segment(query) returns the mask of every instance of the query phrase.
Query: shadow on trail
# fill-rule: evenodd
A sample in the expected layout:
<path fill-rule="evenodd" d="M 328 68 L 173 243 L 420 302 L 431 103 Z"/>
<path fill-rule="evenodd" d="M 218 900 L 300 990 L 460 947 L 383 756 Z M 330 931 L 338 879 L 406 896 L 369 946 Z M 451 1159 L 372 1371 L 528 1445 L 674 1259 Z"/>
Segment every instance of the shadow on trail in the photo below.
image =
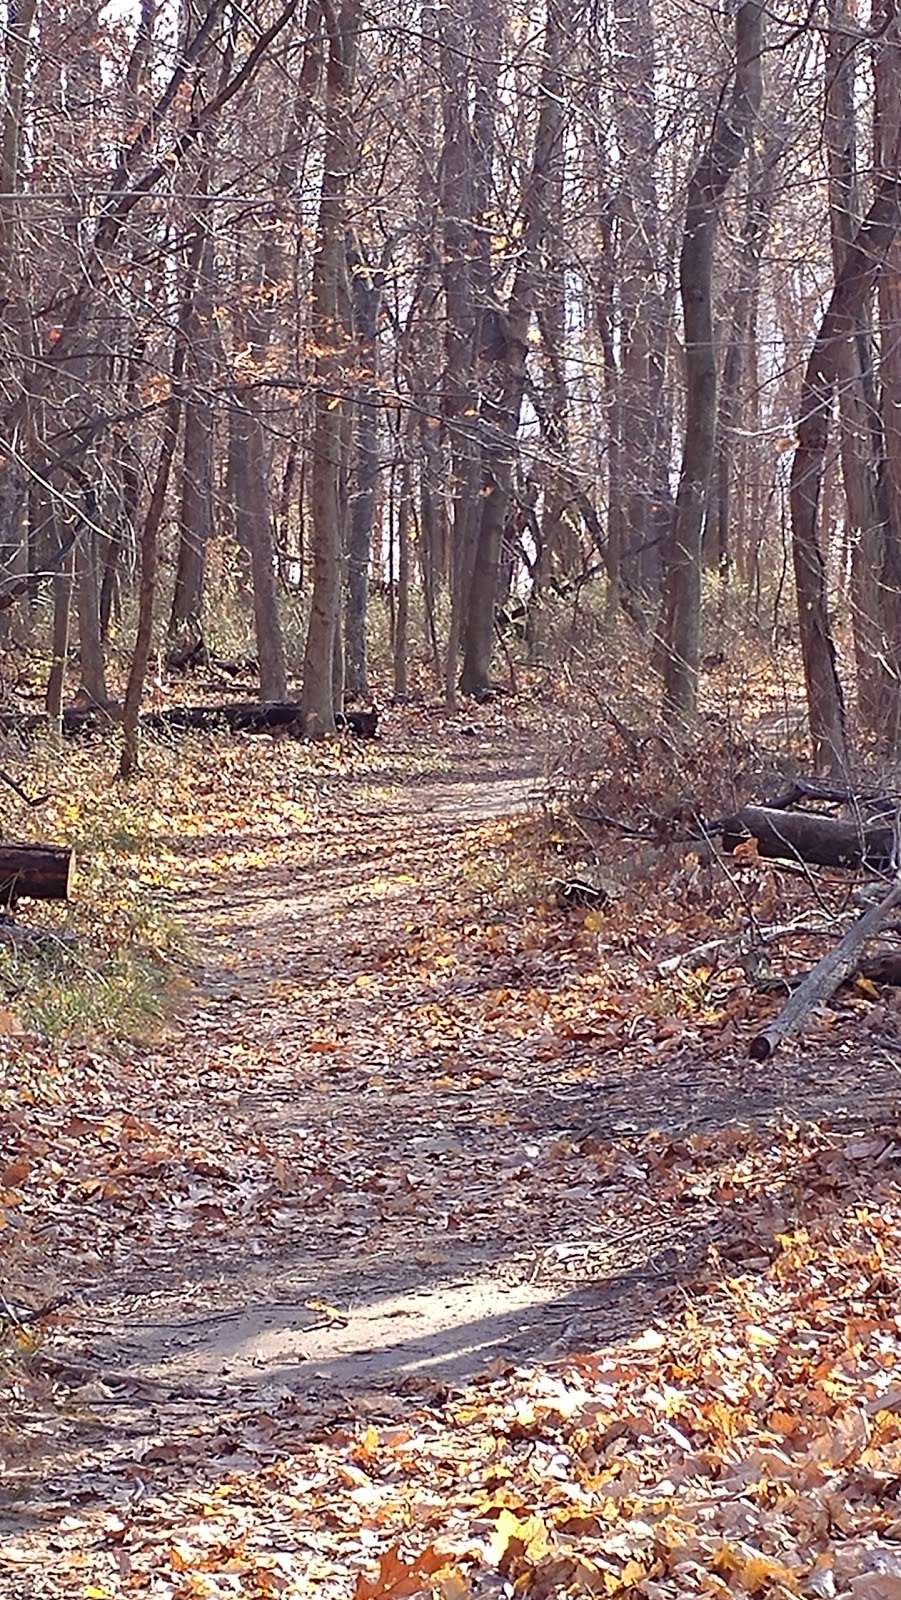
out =
<path fill-rule="evenodd" d="M 524 1283 L 514 1304 L 492 1304 L 492 1283 L 444 1284 L 452 1317 L 440 1328 L 416 1326 L 415 1297 L 400 1315 L 397 1296 L 366 1299 L 364 1278 L 353 1350 L 340 1348 L 349 1331 L 327 1321 L 317 1330 L 302 1332 L 308 1306 L 258 1304 L 252 1329 L 245 1317 L 216 1331 L 217 1381 L 183 1374 L 173 1383 L 166 1371 L 135 1376 L 108 1366 L 101 1374 L 111 1396 L 106 1416 L 75 1421 L 66 1462 L 32 1462 L 24 1475 L 12 1470 L 0 1500 L 0 1533 L 19 1531 L 38 1521 L 50 1526 L 74 1506 L 88 1509 L 130 1495 L 137 1478 L 143 1496 L 197 1490 L 256 1471 L 269 1460 L 299 1457 L 338 1424 L 409 1418 L 420 1404 L 439 1416 L 450 1392 L 462 1384 L 495 1378 L 511 1367 L 556 1363 L 576 1355 L 597 1357 L 615 1349 L 618 1362 L 629 1363 L 629 1344 L 651 1329 L 664 1333 L 688 1302 L 702 1318 L 725 1270 L 751 1280 L 768 1268 L 780 1229 L 804 1225 L 808 1215 L 822 1216 L 822 1200 L 808 1202 L 805 1179 L 816 1177 L 815 1164 L 750 1209 L 728 1206 L 683 1228 L 678 1261 L 640 1249 L 630 1269 L 616 1269 L 569 1289 L 548 1287 L 539 1271 L 534 1283 Z M 835 1192 L 836 1216 L 867 1196 L 868 1174 L 862 1167 L 849 1174 Z M 119 1443 L 115 1457 L 98 1466 L 96 1446 L 114 1425 Z M 36 1517 L 25 1493 L 31 1474 L 40 1475 L 45 1501 Z M 347 1284 L 324 1272 L 320 1292 L 338 1295 Z M 258 1344 L 273 1339 L 258 1372 L 254 1371 Z M 406 1264 L 408 1284 L 423 1277 Z"/>
<path fill-rule="evenodd" d="M 263 1412 L 291 1419 L 277 1448 L 301 1450 L 328 1415 L 353 1413 L 355 1396 L 376 1389 L 387 1406 L 481 1375 L 495 1363 L 545 1362 L 579 1351 L 604 1352 L 675 1316 L 686 1295 L 702 1305 L 718 1253 L 742 1272 L 763 1270 L 775 1231 L 805 1212 L 797 1188 L 749 1208 L 682 1192 L 656 1193 L 652 1154 L 688 1133 L 844 1116 L 896 1115 L 897 1073 L 891 1060 L 840 1079 L 833 1061 L 814 1056 L 752 1076 L 732 1059 L 662 1050 L 640 1037 L 604 1050 L 592 1039 L 549 1039 L 547 1022 L 510 1038 L 466 1000 L 492 987 L 559 982 L 556 969 L 478 957 L 455 972 L 417 968 L 392 990 L 393 962 L 407 962 L 410 935 L 460 872 L 442 843 L 526 803 L 539 768 L 497 766 L 408 778 L 391 800 L 368 802 L 383 834 L 371 850 L 362 831 L 345 843 L 327 838 L 315 861 L 239 862 L 229 878 L 210 873 L 200 904 L 207 1009 L 187 1015 L 168 1046 L 180 1066 L 185 1101 L 173 1106 L 163 1069 L 155 1115 L 198 1141 L 210 1131 L 229 1153 L 215 1191 L 199 1200 L 229 1218 L 226 1232 L 178 1231 L 165 1194 L 147 1247 L 123 1234 L 94 1301 L 66 1336 L 63 1354 L 84 1362 L 110 1393 L 92 1419 L 70 1418 L 66 1457 L 49 1480 L 52 1505 L 126 1495 L 221 1478 L 242 1447 L 242 1430 Z M 244 1157 L 298 1172 L 296 1184 L 248 1180 L 245 1210 L 227 1211 L 242 1185 Z M 334 795 L 392 780 L 386 767 L 336 781 Z M 463 896 L 441 911 L 452 939 L 473 915 Z M 407 877 L 405 892 L 380 898 L 371 880 Z M 31 1464 L 9 1482 L 22 1501 L 37 1475 Z M 237 1041 L 252 1062 L 231 1069 L 228 1047 Z M 228 837 L 236 855 L 270 840 Z M 175 1164 L 180 1204 L 194 1180 Z M 356 971 L 372 977 L 369 988 L 347 985 Z"/>

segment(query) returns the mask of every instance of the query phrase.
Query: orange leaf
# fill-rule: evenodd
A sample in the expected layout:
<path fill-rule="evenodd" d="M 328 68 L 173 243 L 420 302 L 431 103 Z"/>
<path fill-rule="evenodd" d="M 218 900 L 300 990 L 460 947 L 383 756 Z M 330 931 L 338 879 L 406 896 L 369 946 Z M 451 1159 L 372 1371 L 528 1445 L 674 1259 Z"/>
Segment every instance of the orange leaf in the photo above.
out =
<path fill-rule="evenodd" d="M 16 1189 L 26 1179 L 31 1169 L 31 1163 L 26 1157 L 20 1157 L 8 1165 L 0 1174 L 0 1187 Z"/>
<path fill-rule="evenodd" d="M 758 842 L 756 837 L 752 836 L 737 845 L 732 852 L 733 858 L 745 864 L 755 864 L 760 861 Z"/>
<path fill-rule="evenodd" d="M 374 1580 L 359 1575 L 354 1591 L 354 1600 L 400 1600 L 404 1596 L 412 1594 L 422 1587 L 422 1580 L 448 1565 L 448 1558 L 436 1550 L 431 1544 L 408 1562 L 400 1555 L 399 1546 L 395 1544 L 384 1552 L 380 1560 L 378 1574 Z"/>

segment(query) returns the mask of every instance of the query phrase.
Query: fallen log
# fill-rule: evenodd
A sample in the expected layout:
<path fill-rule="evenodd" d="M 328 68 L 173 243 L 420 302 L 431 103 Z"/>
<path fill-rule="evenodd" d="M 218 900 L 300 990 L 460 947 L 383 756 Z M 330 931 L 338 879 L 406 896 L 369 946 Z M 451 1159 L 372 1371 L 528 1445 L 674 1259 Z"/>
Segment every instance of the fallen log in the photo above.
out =
<path fill-rule="evenodd" d="M 173 707 L 165 710 L 144 713 L 140 719 L 141 728 L 151 731 L 214 730 L 223 726 L 236 733 L 253 733 L 271 731 L 277 728 L 300 728 L 300 702 L 233 702 L 214 705 Z M 122 722 L 122 706 L 116 702 L 104 707 L 69 707 L 63 712 L 61 723 L 63 733 L 72 736 L 108 731 Z M 0 715 L 0 732 L 28 735 L 47 730 L 54 724 L 46 713 L 26 714 L 3 711 Z M 336 725 L 364 738 L 375 738 L 378 730 L 378 711 L 374 710 L 350 710 L 336 716 Z"/>
<path fill-rule="evenodd" d="M 861 793 L 847 787 L 818 780 L 794 778 L 778 796 L 766 802 L 769 809 L 792 809 L 803 799 L 834 804 L 853 805 L 894 809 L 898 801 L 889 796 L 875 793 Z"/>
<path fill-rule="evenodd" d="M 875 984 L 896 987 L 901 987 L 901 952 L 892 952 L 887 950 L 861 960 L 856 970 L 857 974 Z"/>
<path fill-rule="evenodd" d="M 39 844 L 0 844 L 0 906 L 7 908 L 14 906 L 20 898 L 47 900 L 67 900 L 74 872 L 74 853 L 70 848 Z"/>
<path fill-rule="evenodd" d="M 201 638 L 188 644 L 171 648 L 165 658 L 166 671 L 183 674 L 204 668 L 234 679 L 259 672 L 259 666 L 255 658 L 249 657 L 233 660 L 220 657 L 211 652 Z"/>
<path fill-rule="evenodd" d="M 146 714 L 141 719 L 143 728 L 159 732 L 170 730 L 212 730 L 223 725 L 234 733 L 260 733 L 280 728 L 299 729 L 301 725 L 301 707 L 299 702 L 236 702 L 201 707 L 177 707 Z M 352 710 L 336 716 L 336 725 L 365 738 L 376 738 L 378 727 L 378 711 L 374 710 Z"/>
<path fill-rule="evenodd" d="M 893 867 L 896 853 L 895 828 L 882 824 L 862 824 L 807 811 L 785 811 L 773 808 L 749 805 L 714 826 L 721 835 L 723 848 L 729 853 L 752 837 L 756 842 L 758 853 L 765 858 L 841 868 L 863 867 L 877 871 L 888 871 Z"/>
<path fill-rule="evenodd" d="M 749 1048 L 751 1059 L 760 1062 L 768 1060 L 786 1038 L 797 1032 L 810 1012 L 827 1001 L 839 986 L 858 968 L 863 947 L 881 928 L 891 913 L 901 902 L 901 881 L 896 880 L 889 891 L 878 904 L 869 908 L 846 931 L 836 946 L 822 957 L 793 991 L 783 1009 L 769 1025 L 752 1038 Z"/>

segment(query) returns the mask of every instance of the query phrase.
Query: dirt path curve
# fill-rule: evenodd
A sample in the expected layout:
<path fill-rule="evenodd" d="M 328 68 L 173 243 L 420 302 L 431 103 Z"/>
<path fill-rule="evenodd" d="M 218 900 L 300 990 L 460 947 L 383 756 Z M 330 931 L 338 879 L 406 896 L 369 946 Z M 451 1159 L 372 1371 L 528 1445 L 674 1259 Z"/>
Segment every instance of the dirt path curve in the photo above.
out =
<path fill-rule="evenodd" d="M 495 1183 L 502 1189 L 496 1125 L 479 1126 L 484 1105 L 473 1106 L 465 1073 L 460 1089 L 449 1078 L 434 1095 L 435 1072 L 448 1055 L 440 1030 L 443 985 L 415 968 L 416 934 L 427 928 L 439 899 L 454 899 L 455 848 L 484 826 L 527 807 L 542 769 L 534 752 L 517 747 L 499 765 L 495 748 L 441 774 L 362 799 L 358 828 L 300 870 L 260 863 L 197 897 L 185 908 L 201 955 L 199 1004 L 184 1018 L 171 1048 L 196 1074 L 211 1122 L 242 1151 L 258 1143 L 272 1163 L 276 1186 L 264 1217 L 251 1215 L 248 1233 L 235 1236 L 225 1272 L 183 1237 L 194 1273 L 167 1292 L 129 1297 L 106 1307 L 104 1335 L 93 1344 L 105 1365 L 173 1390 L 300 1383 L 332 1391 L 434 1369 L 461 1375 L 485 1359 L 485 1347 L 515 1342 L 520 1308 L 534 1305 L 535 1290 L 519 1271 L 500 1275 L 505 1243 L 487 1212 L 466 1225 L 454 1214 L 461 1185 L 487 1197 Z M 390 969 L 412 963 L 408 988 L 396 1007 Z M 227 1057 L 253 1062 L 235 1074 Z M 465 1053 L 479 1052 L 476 1038 L 465 1041 Z M 216 1204 L 203 1192 L 198 1205 Z"/>
<path fill-rule="evenodd" d="M 138 1055 L 117 1086 L 116 1114 L 134 1141 L 107 1204 L 87 1211 L 97 1269 L 73 1283 L 82 1303 L 57 1345 L 61 1360 L 104 1386 L 104 1416 L 84 1433 L 50 1485 L 60 1504 L 79 1491 L 85 1465 L 114 1474 L 160 1448 L 199 1407 L 256 1409 L 290 1393 L 327 1407 L 337 1397 L 463 1379 L 502 1361 L 551 1357 L 576 1344 L 599 1345 L 639 1330 L 708 1237 L 705 1220 L 659 1216 L 651 1194 L 630 1197 L 603 1179 L 603 1152 L 619 1134 L 636 1134 L 633 1066 L 616 1056 L 599 1059 L 591 1037 L 568 1044 L 541 1022 L 542 996 L 561 984 L 555 957 L 541 946 L 511 956 L 501 936 L 492 947 L 491 919 L 503 920 L 495 882 L 506 870 L 495 836 L 540 793 L 543 761 L 536 739 L 505 730 L 466 729 L 441 736 L 440 770 L 411 773 L 386 744 L 383 767 L 310 780 L 299 797 L 297 825 L 274 842 L 245 829 L 195 840 L 182 851 L 188 880 L 181 908 L 195 951 L 195 996 L 160 1049 Z M 674 1086 L 646 1061 L 642 1068 L 648 1126 L 660 1126 Z M 535 1026 L 508 1028 L 504 1001 L 514 991 L 534 997 Z M 695 1117 L 691 1075 L 679 1088 L 683 1120 Z M 278 780 L 278 747 L 264 757 Z"/>
<path fill-rule="evenodd" d="M 302 823 L 273 843 L 246 830 L 184 847 L 190 883 L 180 907 L 195 949 L 194 997 L 160 1050 L 139 1055 L 116 1089 L 120 1123 L 133 1123 L 134 1161 L 125 1160 L 108 1205 L 116 1226 L 104 1237 L 103 1205 L 85 1215 L 96 1231 L 97 1272 L 74 1284 L 82 1303 L 59 1342 L 61 1360 L 94 1375 L 108 1393 L 105 1423 L 88 1431 L 90 1470 L 143 1458 L 196 1405 L 256 1407 L 290 1391 L 318 1398 L 466 1377 L 501 1359 L 552 1354 L 578 1335 L 631 1326 L 633 1296 L 644 1305 L 659 1268 L 645 1259 L 655 1231 L 645 1223 L 611 1244 L 608 1221 L 593 1213 L 594 1184 L 565 1135 L 590 1130 L 599 1115 L 593 1094 L 569 1084 L 558 1042 L 504 1030 L 504 995 L 512 988 L 556 984 L 552 960 L 536 950 L 529 970 L 484 946 L 497 886 L 479 881 L 492 859 L 492 833 L 529 806 L 540 789 L 542 758 L 533 740 L 466 729 L 443 743 L 440 770 L 412 775 L 386 751 L 384 769 L 317 780 L 303 794 Z M 52 1493 L 76 1494 L 85 1459 L 82 1438 L 67 1469 L 57 1468 Z M 593 1233 L 616 1273 L 598 1288 L 585 1242 Z M 152 1200 L 141 1195 L 141 1173 L 153 1177 Z M 549 1173 L 547 1152 L 556 1144 L 559 1160 Z"/>
<path fill-rule="evenodd" d="M 594 1017 L 591 986 L 571 1029 L 560 997 L 592 971 L 556 919 L 533 926 L 505 882 L 518 858 L 504 840 L 541 788 L 539 742 L 506 726 L 442 726 L 430 772 L 413 736 L 332 765 L 262 746 L 241 804 L 248 752 L 236 752 L 234 770 L 210 773 L 209 812 L 179 845 L 182 918 L 192 934 L 194 992 L 161 1044 L 100 1061 L 66 1127 L 85 1126 L 88 1169 L 79 1166 L 54 1223 L 55 1259 L 76 1302 L 72 1318 L 39 1352 L 43 1371 L 56 1370 L 62 1386 L 20 1421 L 27 1443 L 0 1487 L 1 1600 L 62 1600 L 119 1593 L 132 1557 L 151 1571 L 157 1549 L 168 1576 L 158 1594 L 178 1594 L 179 1540 L 188 1523 L 206 1526 L 212 1499 L 252 1541 L 283 1549 L 280 1457 L 293 1459 L 297 1516 L 309 1521 L 308 1473 L 347 1474 L 346 1431 L 425 1408 L 436 1420 L 467 1379 L 574 1351 L 607 1351 L 666 1319 L 711 1252 L 741 1259 L 747 1230 L 740 1193 L 730 1207 L 702 1184 L 684 1204 L 680 1186 L 660 1181 L 660 1152 L 692 1130 L 778 1117 L 783 1106 L 835 1102 L 834 1071 L 815 1060 L 751 1084 L 722 1052 L 661 1050 L 639 1038 L 603 1044 L 603 997 Z M 323 1561 L 341 1595 L 361 1556 L 337 1556 L 326 1528 Z"/>
<path fill-rule="evenodd" d="M 62 1439 L 47 1491 L 60 1509 L 84 1494 L 85 1475 L 114 1500 L 137 1462 L 168 1461 L 173 1439 L 199 1417 L 254 1412 L 297 1394 L 322 1414 L 342 1396 L 417 1390 L 484 1371 L 495 1362 L 552 1356 L 582 1340 L 603 1341 L 642 1326 L 671 1269 L 669 1229 L 646 1215 L 617 1223 L 598 1205 L 597 1179 L 577 1142 L 631 1101 L 631 1089 L 608 1078 L 602 1109 L 555 1039 L 507 1031 L 503 1013 L 510 988 L 554 987 L 559 975 L 543 950 L 519 963 L 484 939 L 498 885 L 479 881 L 492 861 L 493 835 L 535 799 L 543 763 L 534 741 L 472 733 L 446 739 L 439 770 L 411 775 L 386 752 L 384 769 L 317 782 L 277 850 L 247 834 L 193 844 L 195 876 L 181 907 L 195 950 L 195 996 L 161 1049 L 136 1059 L 117 1112 L 135 1120 L 134 1156 L 109 1202 L 116 1226 L 104 1238 L 101 1206 L 85 1219 L 97 1229 L 95 1275 L 77 1283 L 82 1305 L 60 1338 L 57 1353 L 101 1395 L 102 1413 Z M 44 1490 L 47 1464 L 34 1460 L 30 1484 Z M 139 1187 L 142 1171 L 153 1176 L 152 1200 Z"/>

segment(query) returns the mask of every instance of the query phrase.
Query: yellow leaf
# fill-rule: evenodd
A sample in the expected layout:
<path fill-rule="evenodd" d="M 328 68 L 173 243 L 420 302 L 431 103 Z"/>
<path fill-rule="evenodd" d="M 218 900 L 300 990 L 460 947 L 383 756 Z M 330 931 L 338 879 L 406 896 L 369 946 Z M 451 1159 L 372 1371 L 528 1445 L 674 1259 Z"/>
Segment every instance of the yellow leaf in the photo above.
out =
<path fill-rule="evenodd" d="M 625 1564 L 619 1579 L 620 1586 L 623 1592 L 631 1592 L 633 1587 L 644 1580 L 648 1574 L 648 1567 L 642 1562 L 632 1559 Z"/>
<path fill-rule="evenodd" d="M 632 1342 L 632 1348 L 643 1351 L 656 1351 L 662 1349 L 667 1343 L 666 1335 L 657 1329 L 648 1328 Z"/>
<path fill-rule="evenodd" d="M 757 1325 L 749 1324 L 746 1330 L 747 1341 L 753 1348 L 776 1347 L 780 1342 L 777 1336 Z"/>
<path fill-rule="evenodd" d="M 334 1321 L 346 1322 L 348 1318 L 348 1313 L 320 1298 L 313 1297 L 304 1301 L 304 1305 L 308 1309 L 319 1313 Z M 376 1430 L 376 1440 L 379 1438 Z"/>
<path fill-rule="evenodd" d="M 491 1557 L 497 1566 L 511 1559 L 526 1557 L 533 1562 L 547 1555 L 550 1547 L 546 1525 L 539 1515 L 531 1515 L 521 1519 L 505 1507 L 500 1513 L 489 1545 Z"/>

